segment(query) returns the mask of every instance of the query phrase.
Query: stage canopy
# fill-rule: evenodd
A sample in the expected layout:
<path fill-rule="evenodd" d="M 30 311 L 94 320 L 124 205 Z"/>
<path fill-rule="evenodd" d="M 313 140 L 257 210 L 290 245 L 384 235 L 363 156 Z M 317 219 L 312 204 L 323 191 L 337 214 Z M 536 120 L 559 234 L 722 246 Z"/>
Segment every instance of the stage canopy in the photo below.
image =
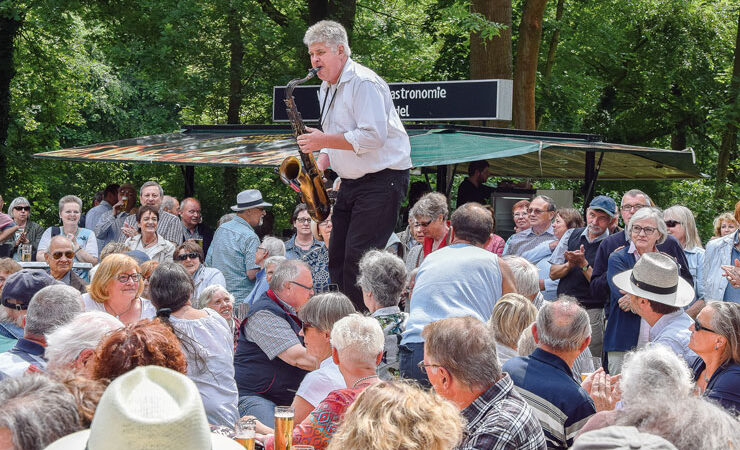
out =
<path fill-rule="evenodd" d="M 695 166 L 695 156 L 692 149 L 678 151 L 616 144 L 603 142 L 595 135 L 541 132 L 452 125 L 431 125 L 407 125 L 412 149 L 411 154 L 414 167 L 453 166 L 456 171 L 465 171 L 467 162 L 485 159 L 489 161 L 491 175 L 504 177 L 582 179 L 597 175 L 600 180 L 643 179 L 678 179 L 704 177 Z M 298 150 L 289 127 L 282 125 L 187 125 L 178 133 L 149 136 L 35 154 L 37 158 L 87 162 L 92 161 L 175 164 L 189 166 L 277 167 L 288 156 L 297 154 Z"/>

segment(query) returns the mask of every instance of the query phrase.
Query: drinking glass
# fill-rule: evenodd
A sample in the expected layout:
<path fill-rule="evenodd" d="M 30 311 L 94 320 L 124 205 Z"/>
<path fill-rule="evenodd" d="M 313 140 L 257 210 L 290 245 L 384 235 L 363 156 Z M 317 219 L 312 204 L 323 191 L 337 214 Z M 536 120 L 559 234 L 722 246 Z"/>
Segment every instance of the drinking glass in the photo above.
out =
<path fill-rule="evenodd" d="M 252 419 L 238 420 L 235 427 L 235 440 L 243 447 L 248 450 L 255 450 L 256 422 Z"/>
<path fill-rule="evenodd" d="M 275 450 L 292 450 L 292 434 L 294 422 L 294 409 L 290 406 L 275 406 L 275 435 L 274 446 Z"/>

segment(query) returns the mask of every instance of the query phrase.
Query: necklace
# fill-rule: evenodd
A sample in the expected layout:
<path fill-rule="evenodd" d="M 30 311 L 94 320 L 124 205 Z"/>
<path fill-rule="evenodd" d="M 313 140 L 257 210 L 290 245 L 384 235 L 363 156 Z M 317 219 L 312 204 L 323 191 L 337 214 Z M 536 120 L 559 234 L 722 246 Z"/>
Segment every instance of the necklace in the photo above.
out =
<path fill-rule="evenodd" d="M 130 302 L 129 306 L 126 310 L 119 314 L 118 315 L 112 307 L 113 306 L 108 305 L 107 302 L 103 305 L 107 308 L 111 310 L 113 315 L 118 319 L 120 319 L 120 315 L 121 316 L 129 312 L 132 308 L 134 304 L 134 300 Z"/>
<path fill-rule="evenodd" d="M 359 383 L 360 384 L 363 381 L 374 378 L 376 378 L 379 376 L 377 375 L 369 375 L 371 376 L 367 376 L 357 379 L 353 385 L 353 389 L 355 389 Z"/>

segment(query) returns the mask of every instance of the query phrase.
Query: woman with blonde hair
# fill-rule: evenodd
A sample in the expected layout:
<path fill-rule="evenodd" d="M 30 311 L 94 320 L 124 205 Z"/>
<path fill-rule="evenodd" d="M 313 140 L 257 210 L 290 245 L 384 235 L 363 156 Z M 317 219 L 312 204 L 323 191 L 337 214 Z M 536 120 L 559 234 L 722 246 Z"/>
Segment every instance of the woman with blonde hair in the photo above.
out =
<path fill-rule="evenodd" d="M 714 235 L 711 239 L 722 237 L 735 232 L 739 227 L 739 225 L 734 216 L 732 212 L 724 212 L 715 218 L 713 222 Z"/>
<path fill-rule="evenodd" d="M 86 311 L 102 311 L 111 314 L 126 324 L 134 323 L 142 319 L 153 319 L 156 315 L 156 310 L 150 301 L 141 297 L 144 286 L 138 265 L 134 259 L 124 254 L 112 254 L 107 257 L 99 265 L 92 282 L 88 287 L 88 293 L 82 296 Z"/>
<path fill-rule="evenodd" d="M 496 349 L 499 360 L 502 365 L 512 357 L 518 356 L 517 349 L 518 342 L 523 330 L 536 320 L 537 310 L 531 301 L 522 295 L 514 293 L 510 293 L 504 295 L 498 300 L 493 309 L 492 315 L 488 323 L 494 334 L 496 342 Z"/>
<path fill-rule="evenodd" d="M 705 251 L 702 245 L 697 229 L 693 213 L 686 207 L 679 205 L 675 205 L 668 208 L 664 211 L 664 217 L 668 232 L 678 240 L 682 247 L 689 265 L 689 270 L 693 278 L 693 285 L 695 293 L 697 299 L 703 298 L 704 294 L 702 279 L 702 270 L 704 263 L 704 257 Z"/>
<path fill-rule="evenodd" d="M 447 450 L 455 448 L 461 441 L 464 427 L 462 418 L 456 407 L 435 393 L 403 381 L 380 382 L 369 387 L 359 395 L 347 412 L 341 425 L 326 450 L 341 450 L 353 448 L 384 450 Z"/>

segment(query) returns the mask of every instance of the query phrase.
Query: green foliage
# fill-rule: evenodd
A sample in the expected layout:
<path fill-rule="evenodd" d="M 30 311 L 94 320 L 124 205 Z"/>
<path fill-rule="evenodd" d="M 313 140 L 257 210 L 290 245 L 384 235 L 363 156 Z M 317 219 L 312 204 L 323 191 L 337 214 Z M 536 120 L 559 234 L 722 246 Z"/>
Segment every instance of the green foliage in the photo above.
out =
<path fill-rule="evenodd" d="M 24 194 L 34 205 L 34 217 L 48 224 L 57 222 L 56 202 L 61 195 L 72 193 L 82 196 L 87 210 L 95 192 L 110 182 L 160 180 L 168 193 L 183 197 L 183 176 L 178 166 L 61 162 L 32 159 L 31 154 L 60 148 L 175 131 L 182 123 L 225 124 L 229 90 L 230 38 L 227 20 L 229 10 L 238 12 L 243 49 L 241 122 L 266 123 L 271 120 L 272 88 L 305 73 L 308 63 L 302 37 L 306 26 L 307 2 L 296 0 L 271 0 L 276 10 L 285 17 L 284 25 L 274 22 L 254 0 L 112 0 L 93 2 L 34 0 L 18 1 L 0 0 L 0 15 L 24 20 L 15 44 L 16 75 L 11 86 L 11 121 L 7 146 L 8 180 L 0 180 L 6 200 Z M 598 133 L 610 141 L 664 147 L 674 142 L 695 148 L 700 169 L 711 175 L 715 172 L 719 136 L 729 110 L 724 97 L 729 82 L 737 19 L 736 6 L 729 0 L 706 2 L 699 0 L 610 0 L 594 2 L 565 3 L 565 16 L 557 25 L 554 19 L 555 1 L 548 3 L 541 48 L 542 68 L 553 27 L 560 27 L 560 44 L 549 85 L 538 84 L 537 99 L 542 129 Z M 469 0 L 364 0 L 358 3 L 352 40 L 353 58 L 379 72 L 387 81 L 413 81 L 467 79 L 469 72 L 469 34 L 476 31 L 488 40 L 497 36 L 502 27 L 470 12 Z M 703 239 L 707 239 L 712 216 L 729 208 L 740 195 L 738 186 L 730 186 L 726 198 L 713 200 L 714 181 L 706 180 L 655 182 L 598 182 L 597 191 L 617 196 L 630 187 L 642 187 L 663 206 L 680 203 L 695 211 Z M 240 169 L 237 188 L 257 187 L 274 206 L 277 233 L 286 227 L 297 197 L 268 169 Z M 203 205 L 204 219 L 213 225 L 234 201 L 222 198 L 223 169 L 197 167 L 194 188 Z M 574 189 L 578 207 L 584 201 L 578 180 L 540 180 L 534 186 Z M 513 1 L 514 43 L 523 4 Z M 740 173 L 740 162 L 732 160 L 730 173 Z M 462 177 L 458 175 L 452 186 L 451 199 Z"/>

